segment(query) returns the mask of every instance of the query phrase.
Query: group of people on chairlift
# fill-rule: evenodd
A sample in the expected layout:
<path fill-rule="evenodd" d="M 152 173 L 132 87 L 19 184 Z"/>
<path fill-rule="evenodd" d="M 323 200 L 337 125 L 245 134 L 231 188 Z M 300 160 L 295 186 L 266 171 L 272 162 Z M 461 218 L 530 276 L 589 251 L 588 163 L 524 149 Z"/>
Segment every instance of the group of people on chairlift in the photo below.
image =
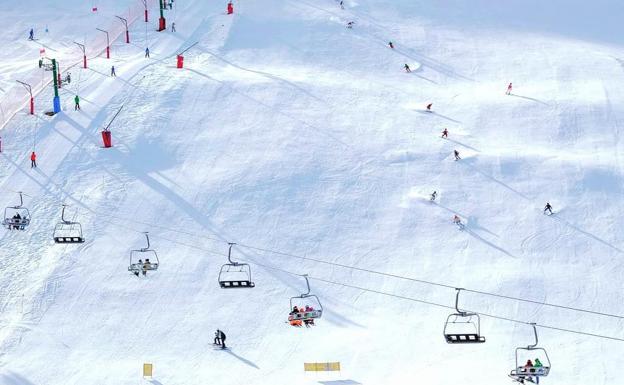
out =
<path fill-rule="evenodd" d="M 304 325 L 307 327 L 314 326 L 314 318 L 307 318 L 299 319 L 296 318 L 297 315 L 302 315 L 309 312 L 313 312 L 315 309 L 308 305 L 305 305 L 305 307 L 300 307 L 294 306 L 292 311 L 288 314 L 292 316 L 289 322 L 291 326 L 300 327 Z"/>
<path fill-rule="evenodd" d="M 149 270 L 153 267 L 148 257 L 145 261 L 144 263 L 140 258 L 138 261 L 137 265 L 144 276 L 146 276 L 147 270 Z M 137 276 L 139 276 L 139 270 L 136 270 L 132 272 Z"/>
<path fill-rule="evenodd" d="M 8 227 L 9 229 L 22 230 L 24 229 L 25 219 L 23 222 L 20 213 L 16 213 L 11 219 L 11 220 Z"/>
<path fill-rule="evenodd" d="M 533 363 L 529 358 L 523 368 L 523 373 L 530 374 L 535 374 L 539 372 L 539 368 L 543 368 L 543 365 L 539 359 L 537 357 Z M 539 376 L 537 375 L 535 376 L 535 380 L 534 382 L 531 376 L 529 376 L 520 379 L 520 383 L 524 384 L 524 380 L 525 380 L 539 384 Z"/>

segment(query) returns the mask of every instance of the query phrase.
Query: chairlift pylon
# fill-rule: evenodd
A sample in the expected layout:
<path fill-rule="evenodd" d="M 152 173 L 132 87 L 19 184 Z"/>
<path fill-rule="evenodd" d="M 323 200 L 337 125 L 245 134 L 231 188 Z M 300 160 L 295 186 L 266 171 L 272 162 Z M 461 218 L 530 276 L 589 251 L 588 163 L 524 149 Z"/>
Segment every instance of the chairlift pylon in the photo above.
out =
<path fill-rule="evenodd" d="M 486 341 L 485 337 L 480 334 L 480 317 L 477 313 L 462 311 L 458 307 L 459 296 L 462 288 L 456 288 L 455 308 L 456 312 L 449 315 L 445 323 L 443 334 L 447 343 L 452 344 L 479 343 L 483 343 Z"/>
<path fill-rule="evenodd" d="M 522 383 L 526 380 L 527 381 L 533 382 L 532 377 L 545 377 L 550 373 L 551 363 L 546 350 L 544 348 L 538 347 L 538 335 L 535 323 L 530 323 L 533 329 L 535 341 L 534 343 L 525 347 L 517 347 L 515 353 L 515 369 L 511 370 L 509 376 L 516 381 Z"/>
<path fill-rule="evenodd" d="M 29 209 L 23 206 L 23 194 L 20 190 L 18 193 L 20 197 L 20 205 L 10 206 L 6 207 L 4 211 L 3 226 L 4 227 L 10 230 L 12 229 L 17 230 L 25 230 L 30 223 L 31 219 Z"/>
<path fill-rule="evenodd" d="M 150 248 L 149 232 L 144 232 L 147 244 L 146 248 L 136 249 L 130 251 L 130 260 L 128 270 L 129 271 L 138 276 L 140 272 L 145 276 L 147 271 L 154 271 L 158 269 L 160 263 L 156 251 Z"/>
<path fill-rule="evenodd" d="M 224 289 L 235 288 L 254 288 L 255 284 L 252 280 L 250 264 L 245 263 L 241 263 L 231 260 L 231 254 L 232 248 L 236 243 L 229 243 L 228 258 L 228 262 L 222 266 L 219 273 L 218 280 L 220 287 Z"/>
<path fill-rule="evenodd" d="M 306 282 L 307 291 L 299 296 L 292 297 L 290 300 L 290 304 L 288 321 L 294 326 L 300 326 L 301 321 L 307 323 L 309 322 L 313 324 L 313 320 L 317 318 L 321 318 L 323 313 L 323 307 L 318 297 L 314 294 L 310 294 L 311 292 L 308 276 L 308 274 L 302 275 Z M 314 302 L 314 306 L 309 306 L 309 303 L 305 304 L 299 303 L 299 307 L 296 308 L 297 304 L 295 304 L 295 300 L 311 300 Z"/>
<path fill-rule="evenodd" d="M 54 241 L 58 244 L 77 243 L 84 243 L 85 240 L 83 236 L 82 227 L 79 222 L 71 221 L 67 220 L 64 215 L 67 205 L 63 203 L 62 210 L 61 221 L 57 223 L 54 230 L 53 237 Z"/>

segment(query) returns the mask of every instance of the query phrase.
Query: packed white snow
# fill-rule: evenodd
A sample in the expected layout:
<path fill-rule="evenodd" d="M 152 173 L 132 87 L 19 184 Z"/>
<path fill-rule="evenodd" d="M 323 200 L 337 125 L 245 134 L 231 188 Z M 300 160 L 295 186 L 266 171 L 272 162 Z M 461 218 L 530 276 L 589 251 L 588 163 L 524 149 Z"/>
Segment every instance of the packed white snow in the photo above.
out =
<path fill-rule="evenodd" d="M 622 319 L 539 305 L 546 302 L 622 316 L 623 178 L 621 127 L 624 121 L 624 57 L 620 21 L 624 5 L 614 1 L 486 1 L 344 0 L 344 11 L 336 0 L 236 0 L 233 15 L 226 15 L 226 1 L 176 0 L 166 13 L 167 31 L 157 32 L 158 2 L 150 2 L 150 22 L 143 22 L 141 14 L 130 26 L 130 45 L 121 36 L 112 42 L 111 59 L 90 56 L 88 69 L 71 68 L 72 82 L 59 90 L 63 112 L 51 117 L 53 91 L 50 85 L 35 97 L 36 116 L 30 116 L 26 106 L 1 130 L 0 206 L 16 205 L 22 190 L 33 221 L 26 231 L 3 231 L 0 244 L 0 383 L 13 385 L 130 384 L 314 384 L 505 383 L 514 364 L 515 348 L 533 343 L 531 326 L 482 316 L 481 329 L 487 343 L 457 346 L 445 343 L 442 331 L 449 309 L 397 298 L 402 297 L 454 306 L 455 286 L 532 300 L 537 304 L 463 292 L 459 308 L 542 325 L 624 339 Z M 44 78 L 52 74 L 36 68 L 41 46 L 64 67 L 82 60 L 76 43 L 92 41 L 137 1 L 47 1 L 23 0 L 1 8 L 5 43 L 0 51 L 0 96 L 34 70 Z M 540 346 L 547 349 L 553 368 L 541 384 L 617 384 L 624 357 L 624 342 L 538 327 Z M 291 297 L 305 293 L 305 279 L 288 273 L 309 274 L 312 292 L 321 300 L 325 312 L 312 328 L 294 328 L 287 323 Z M 231 257 L 250 264 L 255 289 L 223 290 L 216 279 L 227 258 L 228 242 L 236 242 Z M 144 231 L 149 231 L 152 248 L 158 252 L 159 269 L 137 278 L 128 271 L 130 250 L 145 247 Z M 55 245 L 51 236 L 65 202 L 69 219 L 81 222 L 86 242 L 76 245 Z M 341 362 L 341 372 L 304 373 L 304 362 Z M 111 126 L 113 148 L 102 149 L 100 133 L 123 104 L 122 110 Z M 446 284 L 448 288 L 341 267 L 335 264 Z M 212 349 L 215 329 L 225 330 L 229 350 Z M 154 364 L 154 377 L 143 380 L 143 363 Z M 184 69 L 176 69 L 176 55 L 195 43 L 184 55 Z M 455 214 L 466 224 L 463 232 L 451 223 Z M 546 201 L 552 204 L 555 215 L 542 215 Z M 30 169 L 31 151 L 36 151 L 38 168 Z M 74 95 L 81 96 L 81 111 L 74 111 Z M 38 40 L 27 41 L 30 27 Z M 118 77 L 109 76 L 113 64 Z M 512 95 L 504 95 L 511 81 Z"/>

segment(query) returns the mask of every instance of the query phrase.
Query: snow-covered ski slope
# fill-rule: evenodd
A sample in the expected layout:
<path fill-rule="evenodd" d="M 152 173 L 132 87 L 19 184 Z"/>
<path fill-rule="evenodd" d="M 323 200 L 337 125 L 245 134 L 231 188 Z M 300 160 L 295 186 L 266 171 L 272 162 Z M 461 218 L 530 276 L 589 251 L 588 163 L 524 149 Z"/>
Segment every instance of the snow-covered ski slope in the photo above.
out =
<path fill-rule="evenodd" d="M 64 112 L 51 118 L 41 113 L 53 107 L 50 87 L 36 97 L 37 117 L 21 112 L 2 130 L 3 151 L 0 155 L 0 204 L 13 205 L 23 190 L 34 220 L 26 232 L 4 231 L 0 238 L 0 383 L 14 385 L 141 384 L 142 363 L 154 363 L 153 384 L 406 384 L 508 384 L 516 347 L 532 343 L 531 326 L 482 316 L 485 344 L 457 346 L 446 344 L 441 332 L 449 309 L 361 290 L 354 287 L 452 306 L 456 287 L 622 315 L 623 164 L 620 128 L 624 119 L 624 40 L 618 28 L 623 5 L 614 1 L 482 1 L 346 0 L 344 11 L 335 0 L 236 0 L 234 15 L 225 15 L 226 1 L 178 0 L 166 16 L 178 30 L 156 33 L 156 8 L 148 27 L 140 20 L 131 25 L 131 45 L 115 40 L 111 59 L 91 58 L 88 70 L 72 69 L 73 83 L 60 92 Z M 130 1 L 97 1 L 102 21 L 89 21 L 91 2 L 73 0 L 58 2 L 24 0 L 0 11 L 11 18 L 0 55 L 2 88 L 14 83 L 24 65 L 37 63 L 39 44 L 25 41 L 31 25 L 50 46 L 69 46 L 100 33 L 95 28 L 134 3 Z M 541 384 L 618 384 L 624 359 L 624 342 L 538 327 L 540 345 L 548 349 L 553 369 Z M 623 339 L 622 319 L 465 292 L 459 306 L 486 314 Z M 312 329 L 295 329 L 286 323 L 290 298 L 305 291 L 304 279 L 287 273 L 310 274 L 312 290 L 323 301 L 324 315 Z M 256 289 L 223 291 L 216 282 L 219 269 L 226 260 L 228 242 L 236 242 L 233 257 L 251 264 Z M 159 270 L 139 279 L 127 272 L 129 252 L 144 246 L 143 231 L 148 231 L 161 263 Z M 85 244 L 54 245 L 51 234 L 65 202 L 70 216 L 83 224 Z M 303 362 L 341 361 L 341 373 L 304 374 Z M 115 147 L 103 150 L 99 132 L 123 103 L 123 110 L 111 127 Z M 212 350 L 215 329 L 224 329 L 231 351 Z M 442 287 L 362 271 L 369 270 L 446 284 Z M 185 55 L 185 69 L 175 69 L 175 53 L 198 41 Z M 35 142 L 39 168 L 31 171 L 29 157 Z M 467 224 L 463 232 L 451 223 L 455 213 Z M 555 207 L 553 217 L 541 214 L 547 200 Z M 73 111 L 74 94 L 82 96 L 82 111 Z M 433 189 L 440 193 L 437 203 L 427 201 Z M 504 95 L 508 82 L 514 82 L 513 95 Z M 453 161 L 453 149 L 459 150 L 462 161 Z M 118 78 L 107 76 L 114 62 Z M 439 138 L 445 126 L 450 139 Z M 143 58 L 148 44 L 152 58 Z"/>

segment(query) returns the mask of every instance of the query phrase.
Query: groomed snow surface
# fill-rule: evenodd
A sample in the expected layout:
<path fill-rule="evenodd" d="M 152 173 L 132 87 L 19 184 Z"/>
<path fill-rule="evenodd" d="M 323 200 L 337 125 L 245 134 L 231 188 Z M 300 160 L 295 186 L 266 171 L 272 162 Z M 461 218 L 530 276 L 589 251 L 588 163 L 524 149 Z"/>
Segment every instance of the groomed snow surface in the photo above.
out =
<path fill-rule="evenodd" d="M 177 0 L 166 16 L 178 31 L 155 32 L 157 8 L 151 5 L 151 21 L 131 24 L 131 45 L 118 38 L 112 45 L 112 58 L 90 58 L 88 69 L 72 68 L 72 83 L 61 89 L 62 113 L 50 118 L 42 113 L 52 108 L 52 87 L 37 95 L 35 117 L 23 110 L 1 131 L 0 202 L 3 206 L 16 204 L 21 190 L 34 219 L 26 232 L 4 231 L 0 241 L 0 383 L 13 385 L 232 384 L 503 384 L 514 365 L 514 348 L 532 343 L 531 326 L 482 316 L 483 344 L 455 346 L 444 343 L 442 324 L 451 310 L 345 286 L 341 284 L 452 306 L 457 286 L 537 301 L 533 304 L 472 293 L 462 294 L 460 307 L 527 322 L 624 339 L 622 319 L 539 305 L 545 302 L 622 315 L 623 196 L 624 53 L 620 22 L 623 5 L 615 1 L 487 1 L 345 0 L 343 11 L 335 0 L 238 0 L 228 17 L 225 1 Z M 78 62 L 82 54 L 73 43 L 89 40 L 135 1 L 22 1 L 2 8 L 5 44 L 0 52 L 0 93 L 36 65 L 41 42 Z M 541 384 L 618 384 L 624 360 L 624 342 L 538 327 L 540 345 L 548 349 L 553 368 Z M 289 298 L 305 291 L 304 279 L 288 273 L 309 274 L 312 291 L 322 300 L 324 314 L 311 329 L 288 326 Z M 256 289 L 223 291 L 216 282 L 219 270 L 227 260 L 227 242 L 237 242 L 232 257 L 251 264 Z M 160 269 L 138 278 L 127 271 L 130 250 L 144 247 L 143 231 L 150 231 L 151 245 L 159 253 Z M 77 245 L 54 245 L 51 235 L 64 202 L 70 218 L 81 222 L 87 242 Z M 341 373 L 303 373 L 303 362 L 341 361 Z M 446 284 L 450 289 L 317 262 L 312 259 Z M 114 148 L 102 149 L 100 131 L 123 104 L 123 110 L 111 126 Z M 211 346 L 215 329 L 225 330 L 230 351 L 214 350 Z M 185 55 L 185 69 L 175 69 L 175 54 L 198 41 Z M 154 378 L 142 379 L 142 363 L 154 364 Z M 466 225 L 462 232 L 450 220 L 457 213 Z M 553 217 L 541 214 L 547 200 L 555 209 Z M 29 168 L 34 143 L 39 168 Z M 73 96 L 80 94 L 82 110 L 74 111 Z M 435 204 L 427 200 L 433 189 L 440 194 Z M 31 26 L 39 41 L 26 41 Z M 449 129 L 449 140 L 439 138 L 444 127 Z M 508 82 L 514 86 L 512 95 L 504 95 Z M 113 63 L 118 77 L 108 76 Z M 463 159 L 452 160 L 456 148 Z M 148 45 L 152 58 L 143 58 Z"/>

